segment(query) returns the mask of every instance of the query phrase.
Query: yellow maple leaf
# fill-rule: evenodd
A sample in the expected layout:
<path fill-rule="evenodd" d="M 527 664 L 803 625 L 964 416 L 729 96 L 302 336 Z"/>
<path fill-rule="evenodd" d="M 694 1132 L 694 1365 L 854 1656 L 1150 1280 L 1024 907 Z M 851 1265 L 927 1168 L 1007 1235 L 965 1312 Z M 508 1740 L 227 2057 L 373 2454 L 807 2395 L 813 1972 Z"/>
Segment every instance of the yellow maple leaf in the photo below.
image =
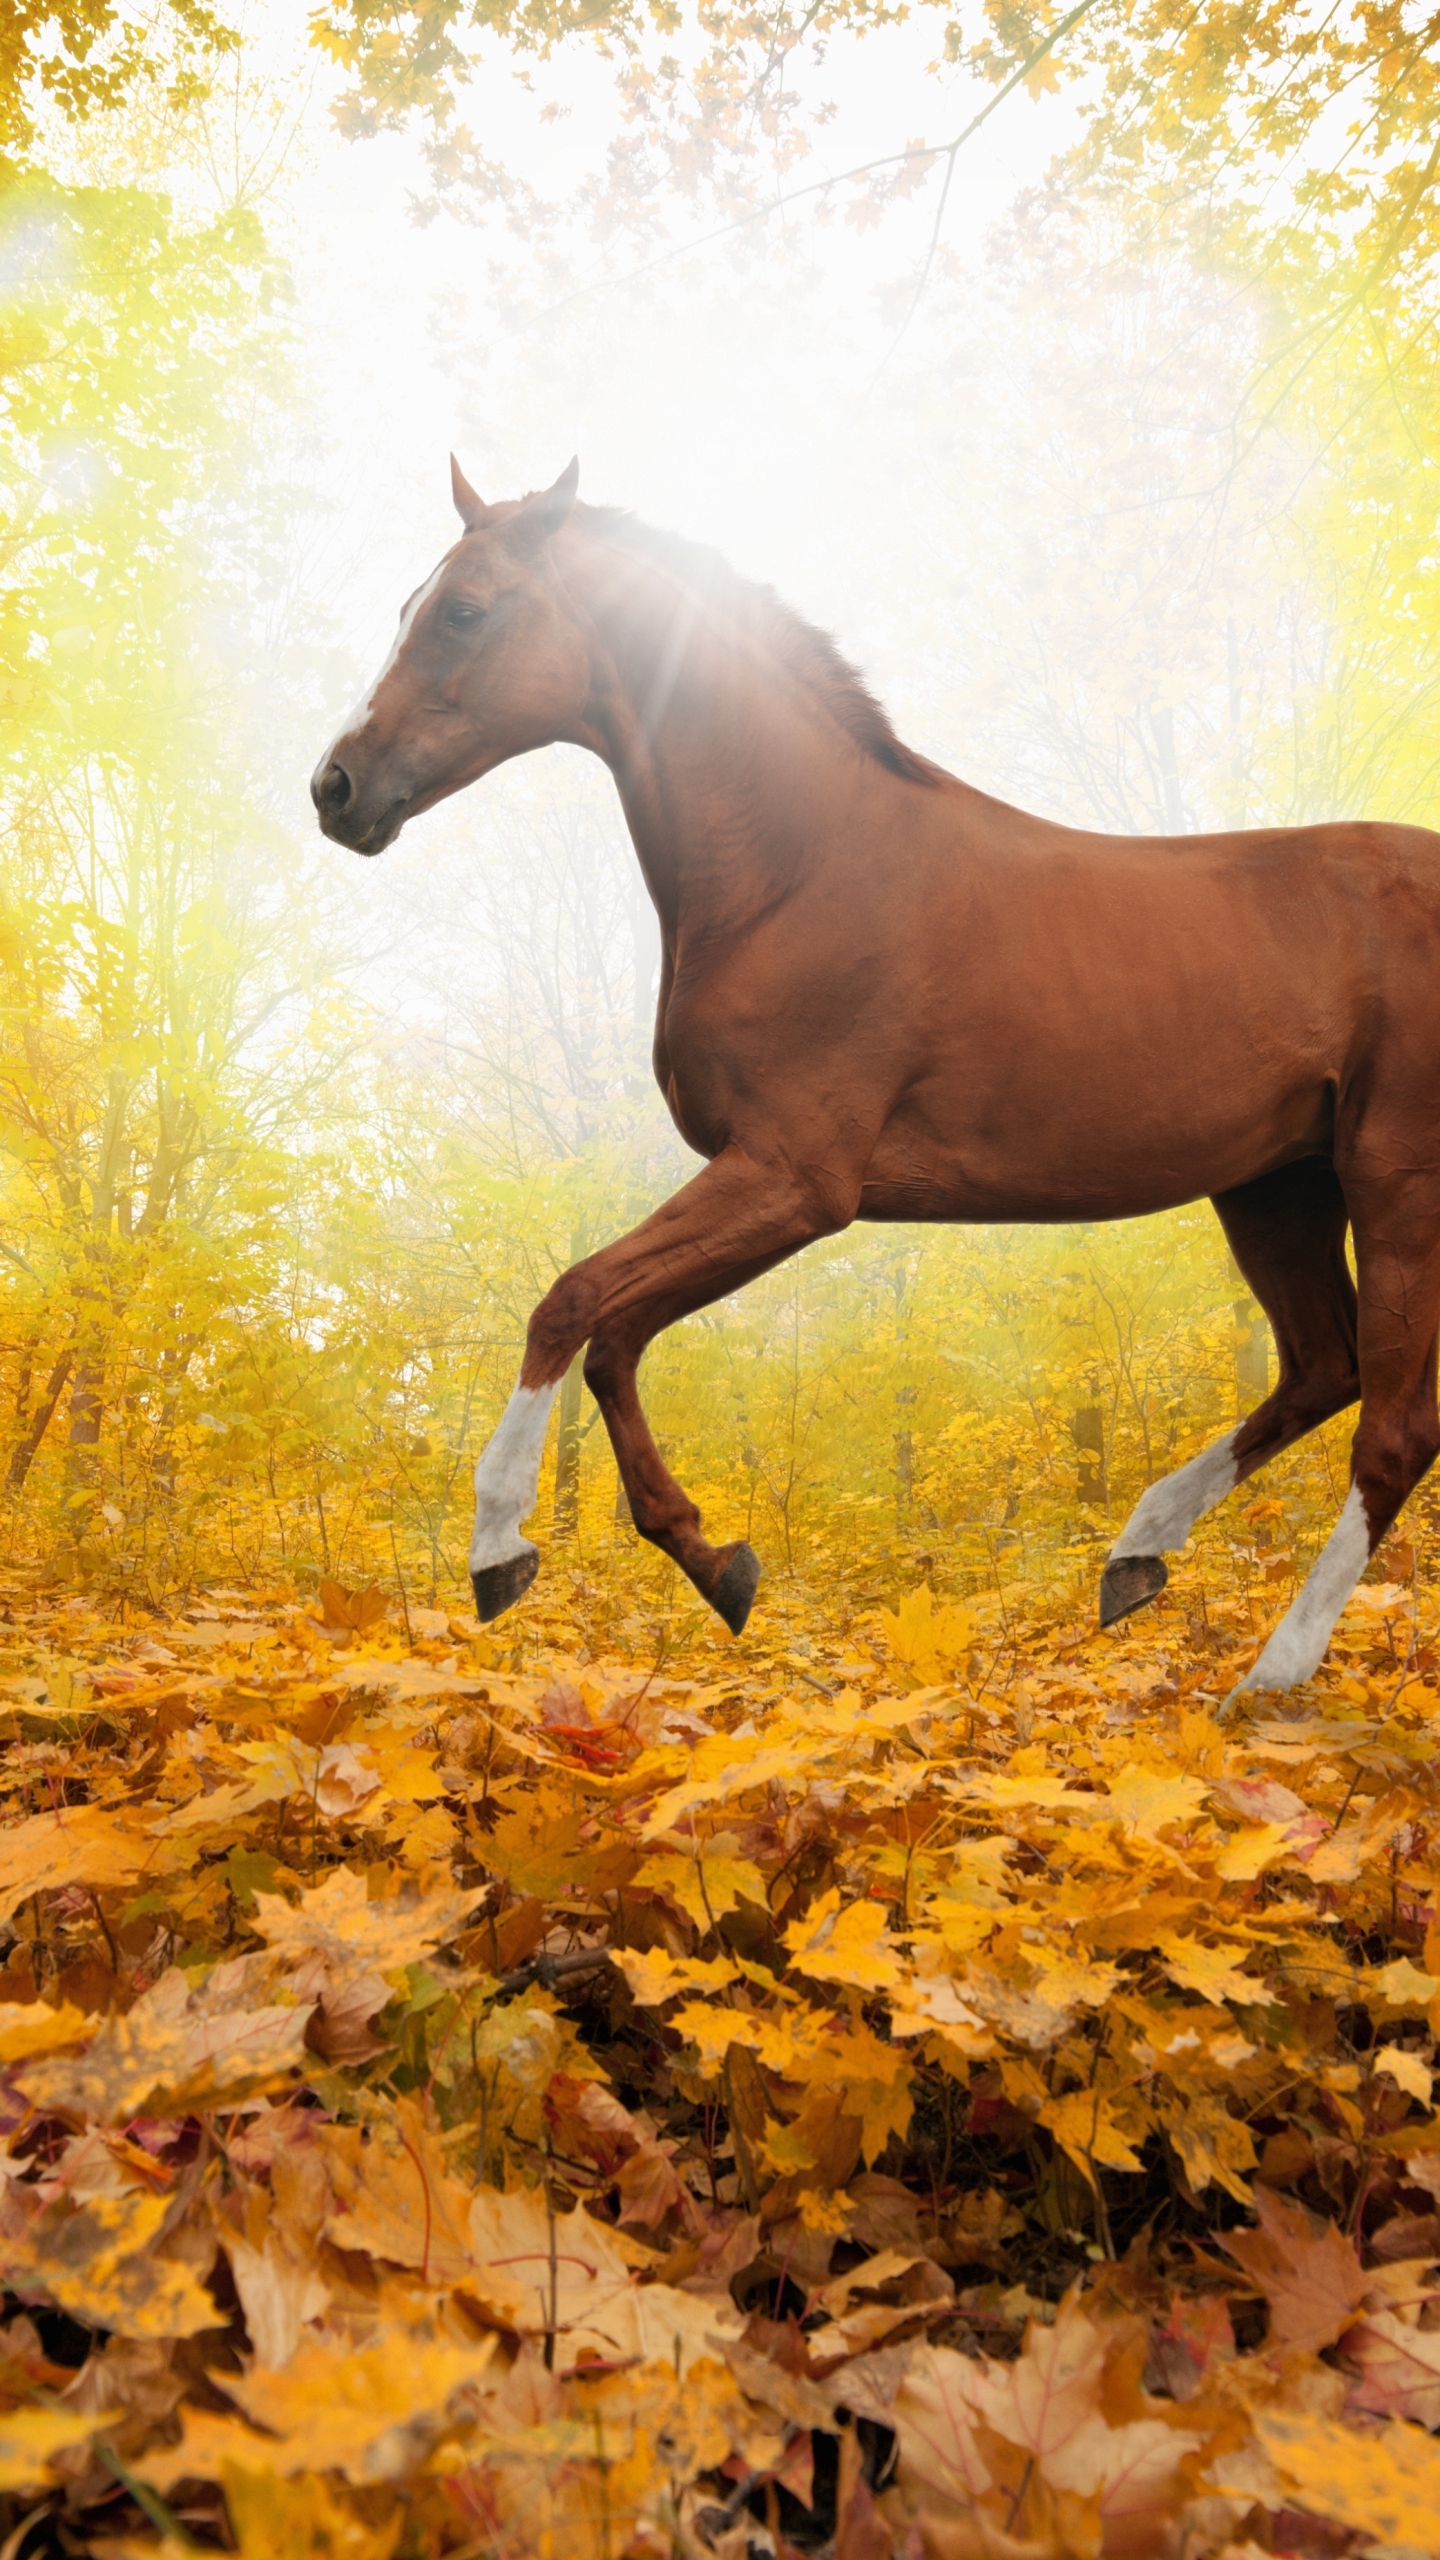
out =
<path fill-rule="evenodd" d="M 1191 1821 L 1209 1793 L 1206 1781 L 1174 1777 L 1130 1763 L 1109 1784 L 1107 1814 L 1141 1839 L 1157 1840 L 1162 1830 Z"/>
<path fill-rule="evenodd" d="M 426 2448 L 468 2417 L 461 2397 L 481 2382 L 495 2349 L 493 2338 L 465 2346 L 433 2341 L 393 2326 L 358 2350 L 318 2343 L 303 2347 L 280 2372 L 254 2367 L 248 2375 L 216 2375 L 227 2393 L 256 2425 L 267 2428 L 281 2441 L 271 2460 L 283 2472 L 337 2472 L 357 2485 L 405 2476 Z"/>
<path fill-rule="evenodd" d="M 881 2039 L 863 2024 L 820 2037 L 813 2055 L 795 2074 L 843 2092 L 844 2111 L 860 2120 L 862 2157 L 870 2164 L 881 2155 L 892 2135 L 903 2141 L 913 2113 L 914 2072 L 904 2048 Z"/>
<path fill-rule="evenodd" d="M 887 1937 L 887 1906 L 873 1901 L 844 1901 L 836 1888 L 817 1899 L 803 1918 L 788 1925 L 783 1937 L 794 1969 L 818 1979 L 840 1982 L 862 1990 L 875 1992 L 899 1989 L 906 1977 L 901 1951 Z"/>
<path fill-rule="evenodd" d="M 270 2468 L 250 2470 L 228 2461 L 219 2474 L 240 2560 L 389 2560 L 408 2522 L 404 2505 L 383 2522 L 360 2516 L 345 2507 L 322 2478 L 303 2476 L 281 2482 Z"/>
<path fill-rule="evenodd" d="M 339 1980 L 361 1972 L 395 1973 L 418 1961 L 460 1930 L 479 1895 L 410 1881 L 401 1892 L 372 1899 L 365 1878 L 341 1865 L 292 1906 L 281 1895 L 255 1893 L 255 1926 L 281 1963 L 294 1967 L 310 1956 L 322 1957 L 326 1971 Z"/>
<path fill-rule="evenodd" d="M 1036 101 L 1049 92 L 1058 92 L 1060 85 L 1060 74 L 1053 53 L 1047 53 L 1026 72 L 1024 83 L 1027 93 Z"/>
<path fill-rule="evenodd" d="M 0 2061 L 6 2064 L 58 2050 L 92 2036 L 98 2022 L 66 2001 L 57 2010 L 38 2000 L 32 2003 L 0 2003 Z"/>
<path fill-rule="evenodd" d="M 131 2339 L 180 2338 L 220 2325 L 215 2303 L 188 2265 L 156 2255 L 155 2246 L 167 2213 L 166 2198 L 130 2190 L 118 2196 L 100 2195 L 74 2210 L 63 2203 L 43 2211 L 22 2241 L 0 2243 L 0 2262 L 7 2282 L 44 2294 L 85 2325 Z"/>
<path fill-rule="evenodd" d="M 1162 1965 L 1172 1981 L 1217 2006 L 1230 1999 L 1244 2006 L 1271 2003 L 1278 1996 L 1259 1980 L 1243 1972 L 1234 1959 L 1234 1950 L 1208 1946 L 1195 1937 L 1168 1935 L 1157 1940 L 1156 1946 Z"/>
<path fill-rule="evenodd" d="M 426 2284 L 459 2285 L 473 2270 L 469 2230 L 470 2195 L 451 2174 L 444 2154 L 425 2122 L 423 2109 L 412 2096 L 397 2099 L 393 2128 L 379 2128 L 367 2139 L 357 2127 L 328 2126 L 320 2137 L 336 2205 L 324 2223 L 325 2235 L 338 2246 L 396 2265 L 419 2269 Z"/>
<path fill-rule="evenodd" d="M 1364 1989 L 1361 1997 L 1376 1994 L 1390 2007 L 1425 2010 L 1440 1994 L 1440 1978 L 1417 1967 L 1406 1955 L 1370 1971 L 1363 1976 Z"/>
<path fill-rule="evenodd" d="M 673 1852 L 648 1855 L 636 1879 L 638 1884 L 665 1893 L 703 1933 L 746 1899 L 763 1910 L 768 1906 L 764 1874 L 751 1860 L 704 1852 L 692 1858 Z"/>
<path fill-rule="evenodd" d="M 1040 2108 L 1039 2119 L 1070 2157 L 1093 2180 L 1097 2165 L 1137 2172 L 1144 2166 L 1118 2116 L 1115 2102 L 1100 2089 L 1083 2089 L 1048 2101 Z"/>
<path fill-rule="evenodd" d="M 1302 2504 L 1315 2514 L 1363 2533 L 1367 2546 L 1393 2545 L 1419 2553 L 1435 2549 L 1435 2521 L 1440 2512 L 1440 2446 L 1412 2425 L 1394 2421 L 1377 2436 L 1365 2436 L 1319 2415 L 1270 2408 L 1256 2413 L 1254 2429 L 1266 2454 Z"/>
<path fill-rule="evenodd" d="M 971 1614 L 963 1604 L 936 1604 L 928 1585 L 922 1585 L 901 1602 L 896 1612 L 881 1609 L 880 1618 L 892 1656 L 925 1685 L 942 1681 L 946 1669 L 966 1659 L 976 1640 Z"/>
<path fill-rule="evenodd" d="M 98 2414 L 28 2406 L 0 2413 L 0 2492 L 9 2493 L 37 2488 L 49 2480 L 49 2463 L 54 2456 L 85 2443 L 100 2430 L 117 2422 L 124 2413 L 114 2410 Z"/>
<path fill-rule="evenodd" d="M 20 1904 L 39 1888 L 53 1889 L 76 1884 L 96 1890 L 130 1883 L 142 1873 L 153 1850 L 149 1839 L 126 1819 L 94 1804 L 48 1811 L 7 1826 L 0 1836 L 0 1922 L 8 1921 Z"/>
<path fill-rule="evenodd" d="M 303 2062 L 305 2030 L 314 2005 L 274 2005 L 252 2010 L 241 2005 L 245 1980 L 254 1978 L 252 1959 L 216 1968 L 208 1980 L 197 1985 L 178 1967 L 166 1974 L 126 2013 L 104 2019 L 85 2052 L 33 2060 L 15 2075 L 32 2104 L 105 2126 L 144 2114 L 182 2114 L 286 2085 Z"/>
<path fill-rule="evenodd" d="M 182 2434 L 174 2444 L 155 2447 L 132 2464 L 136 2476 L 165 2496 L 182 2480 L 219 2481 L 229 2466 L 253 2473 L 274 2463 L 285 2477 L 286 2452 L 282 2443 L 253 2429 L 238 2417 L 186 2405 L 180 2410 Z"/>
<path fill-rule="evenodd" d="M 1433 2074 L 1418 2054 L 1405 2048 L 1386 2046 L 1373 2052 L 1370 2058 L 1371 2073 L 1385 2076 L 1429 2110 L 1432 2100 Z"/>
<path fill-rule="evenodd" d="M 686 1990 L 717 1991 L 740 1978 L 739 1968 L 727 1958 L 708 1960 L 672 1957 L 662 1946 L 641 1952 L 613 1949 L 611 1959 L 624 1975 L 636 2004 L 645 2009 L 657 2008 Z"/>
<path fill-rule="evenodd" d="M 805 2012 L 787 2011 L 782 2018 L 726 2007 L 717 2002 L 693 2000 L 672 2014 L 667 2023 L 696 2049 L 702 2068 L 712 2075 L 722 2064 L 730 2044 L 738 2040 L 750 2048 L 765 2067 L 785 2076 L 801 2076 L 808 2067 L 817 2062 L 823 2042 L 822 2023 Z"/>
<path fill-rule="evenodd" d="M 1293 1822 L 1286 1820 L 1243 1826 L 1214 1858 L 1215 1872 L 1223 1882 L 1248 1882 L 1285 1855 L 1292 1847 Z"/>
<path fill-rule="evenodd" d="M 583 1811 L 556 1808 L 543 1796 L 502 1817 L 490 1832 L 474 1835 L 474 1847 L 488 1869 L 503 1878 L 518 1897 L 533 1896 L 543 1901 L 561 1900 L 585 1880 L 586 1871 L 597 1852 L 581 1838 L 588 1817 Z"/>
<path fill-rule="evenodd" d="M 1183 2105 L 1162 2107 L 1158 2113 L 1166 2135 L 1181 2161 L 1189 2187 L 1197 2195 L 1214 2182 L 1248 2206 L 1254 2202 L 1246 2176 L 1257 2166 L 1257 2156 L 1247 2123 L 1228 2113 L 1221 2100 L 1213 2098 L 1188 2098 Z"/>

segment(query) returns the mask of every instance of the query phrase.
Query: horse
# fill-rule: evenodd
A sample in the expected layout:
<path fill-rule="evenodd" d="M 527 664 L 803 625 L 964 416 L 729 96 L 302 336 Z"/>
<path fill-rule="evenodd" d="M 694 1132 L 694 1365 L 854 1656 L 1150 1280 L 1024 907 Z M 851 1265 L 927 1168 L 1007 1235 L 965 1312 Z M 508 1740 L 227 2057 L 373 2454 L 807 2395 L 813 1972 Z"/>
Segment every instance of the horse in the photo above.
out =
<path fill-rule="evenodd" d="M 566 1271 L 532 1312 L 519 1380 L 476 1470 L 470 1570 L 479 1619 L 494 1620 L 529 1588 L 540 1558 L 520 1527 L 534 1506 L 547 1420 L 560 1382 L 581 1346 L 638 1532 L 666 1552 L 736 1636 L 745 1628 L 761 1569 L 747 1542 L 714 1545 L 656 1448 L 636 1390 L 640 1355 L 657 1333 L 854 1221 L 1102 1222 L 1208 1198 L 1278 1346 L 1278 1383 L 1235 1429 L 1140 1495 L 1100 1577 L 1102 1627 L 1155 1600 L 1195 1522 L 1272 1457 L 1359 1398 L 1348 1490 L 1327 1544 L 1230 1700 L 1308 1680 L 1369 1558 L 1440 1448 L 1435 1365 L 1440 1306 L 1440 836 L 1415 826 L 1353 821 L 1170 838 L 1100 835 L 1045 821 L 985 795 L 910 748 L 832 641 L 704 548 L 578 498 L 574 461 L 548 489 L 487 506 L 451 459 L 461 536 L 406 604 L 380 676 L 321 757 L 310 788 L 324 834 L 363 857 L 379 855 L 409 820 L 512 758 L 561 740 L 592 750 L 611 771 L 663 936 L 653 1069 L 678 1130 L 705 1165 L 650 1218 Z"/>

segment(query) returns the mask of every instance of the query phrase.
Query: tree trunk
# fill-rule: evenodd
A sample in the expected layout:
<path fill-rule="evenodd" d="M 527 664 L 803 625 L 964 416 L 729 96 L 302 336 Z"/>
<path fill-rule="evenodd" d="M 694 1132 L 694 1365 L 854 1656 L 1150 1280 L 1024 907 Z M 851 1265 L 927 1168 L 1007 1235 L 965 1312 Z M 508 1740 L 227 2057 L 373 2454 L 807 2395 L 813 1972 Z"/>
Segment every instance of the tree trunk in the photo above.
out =
<path fill-rule="evenodd" d="M 573 1541 L 577 1532 L 580 1461 L 580 1425 L 584 1346 L 576 1354 L 562 1381 L 559 1403 L 558 1433 L 555 1463 L 552 1532 L 558 1544 Z M 571 1231 L 569 1268 L 583 1260 L 588 1250 L 588 1225 L 583 1221 Z"/>
<path fill-rule="evenodd" d="M 161 1360 L 162 1404 L 152 1461 L 152 1472 L 156 1488 L 168 1497 L 173 1495 L 175 1487 L 174 1433 L 179 1411 L 180 1396 L 190 1361 L 198 1345 L 199 1335 L 190 1334 L 166 1349 Z"/>
<path fill-rule="evenodd" d="M 1234 1334 L 1234 1368 L 1238 1412 L 1244 1416 L 1269 1390 L 1269 1327 L 1263 1311 L 1249 1291 L 1233 1255 L 1228 1257 L 1230 1278 L 1237 1293 L 1233 1300 Z"/>
<path fill-rule="evenodd" d="M 72 1346 L 62 1351 L 51 1370 L 44 1393 L 22 1436 L 12 1452 L 7 1473 L 7 1489 L 14 1494 L 23 1488 L 31 1465 L 57 1406 L 72 1366 L 74 1354 Z"/>

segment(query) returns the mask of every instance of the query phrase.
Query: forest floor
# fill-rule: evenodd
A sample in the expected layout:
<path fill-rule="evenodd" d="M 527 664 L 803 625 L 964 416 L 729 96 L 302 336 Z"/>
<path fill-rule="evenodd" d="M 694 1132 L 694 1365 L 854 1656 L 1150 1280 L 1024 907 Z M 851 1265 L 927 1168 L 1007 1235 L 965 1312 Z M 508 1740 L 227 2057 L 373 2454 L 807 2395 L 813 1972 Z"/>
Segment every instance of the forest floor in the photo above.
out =
<path fill-rule="evenodd" d="M 0 2560 L 239 2549 L 249 2560 L 625 2560 L 833 2553 L 836 2560 L 1154 2560 L 1440 2553 L 1440 2135 L 1432 2097 L 1440 2007 L 1440 1642 L 1402 1580 L 1364 1584 L 1314 1685 L 1216 1713 L 1254 1649 L 1250 1601 L 1216 1600 L 1188 1563 L 1157 1607 L 1113 1636 L 1037 1597 L 869 1610 L 829 1637 L 799 1603 L 759 1610 L 748 1639 L 616 1645 L 614 1598 L 555 1573 L 498 1629 L 362 1593 L 217 1590 L 165 1612 L 15 1582 L 0 1594 L 1 1914 L 10 1951 L 0 1982 Z"/>

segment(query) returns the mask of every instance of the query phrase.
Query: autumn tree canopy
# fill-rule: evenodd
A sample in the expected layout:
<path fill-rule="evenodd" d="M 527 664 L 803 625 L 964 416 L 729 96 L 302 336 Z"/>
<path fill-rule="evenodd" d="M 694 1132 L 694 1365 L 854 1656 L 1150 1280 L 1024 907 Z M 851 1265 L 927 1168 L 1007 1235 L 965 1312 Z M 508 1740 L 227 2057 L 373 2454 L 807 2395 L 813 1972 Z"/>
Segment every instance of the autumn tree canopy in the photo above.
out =
<path fill-rule="evenodd" d="M 158 78 L 165 93 L 177 105 L 197 93 L 208 59 L 235 46 L 236 39 L 223 17 L 199 0 L 165 0 L 162 11 L 131 15 L 114 0 L 10 0 L 0 22 L 0 152 L 24 158 L 36 140 L 36 112 L 51 106 L 71 120 L 118 107 L 133 90 Z"/>
<path fill-rule="evenodd" d="M 1079 98 L 1089 179 L 1149 189 L 1153 209 L 1225 222 L 1242 205 L 1276 226 L 1293 217 L 1352 248 L 1364 273 L 1385 274 L 1429 254 L 1437 154 L 1433 132 L 1440 49 L 1433 26 L 1394 6 L 1313 11 L 1296 0 L 1242 10 L 1211 0 L 1184 9 L 1171 0 L 1080 0 L 1065 11 L 1042 0 L 994 0 L 984 9 L 918 0 L 940 64 L 963 67 L 997 90 L 1019 78 L 1032 95 L 1071 84 Z M 804 72 L 838 33 L 875 37 L 917 12 L 878 0 L 822 0 L 822 5 L 708 9 L 693 19 L 671 0 L 462 0 L 332 0 L 312 21 L 313 40 L 346 69 L 352 85 L 340 111 L 347 130 L 370 132 L 418 113 L 435 129 L 441 174 L 472 99 L 464 94 L 476 64 L 503 49 L 535 58 L 577 40 L 600 47 L 616 64 L 636 121 L 677 116 L 691 148 L 670 175 L 693 190 L 721 152 L 764 151 L 767 176 L 774 176 L 774 142 L 789 133 L 796 149 L 806 133 Z M 910 156 L 948 148 L 929 115 Z"/>

